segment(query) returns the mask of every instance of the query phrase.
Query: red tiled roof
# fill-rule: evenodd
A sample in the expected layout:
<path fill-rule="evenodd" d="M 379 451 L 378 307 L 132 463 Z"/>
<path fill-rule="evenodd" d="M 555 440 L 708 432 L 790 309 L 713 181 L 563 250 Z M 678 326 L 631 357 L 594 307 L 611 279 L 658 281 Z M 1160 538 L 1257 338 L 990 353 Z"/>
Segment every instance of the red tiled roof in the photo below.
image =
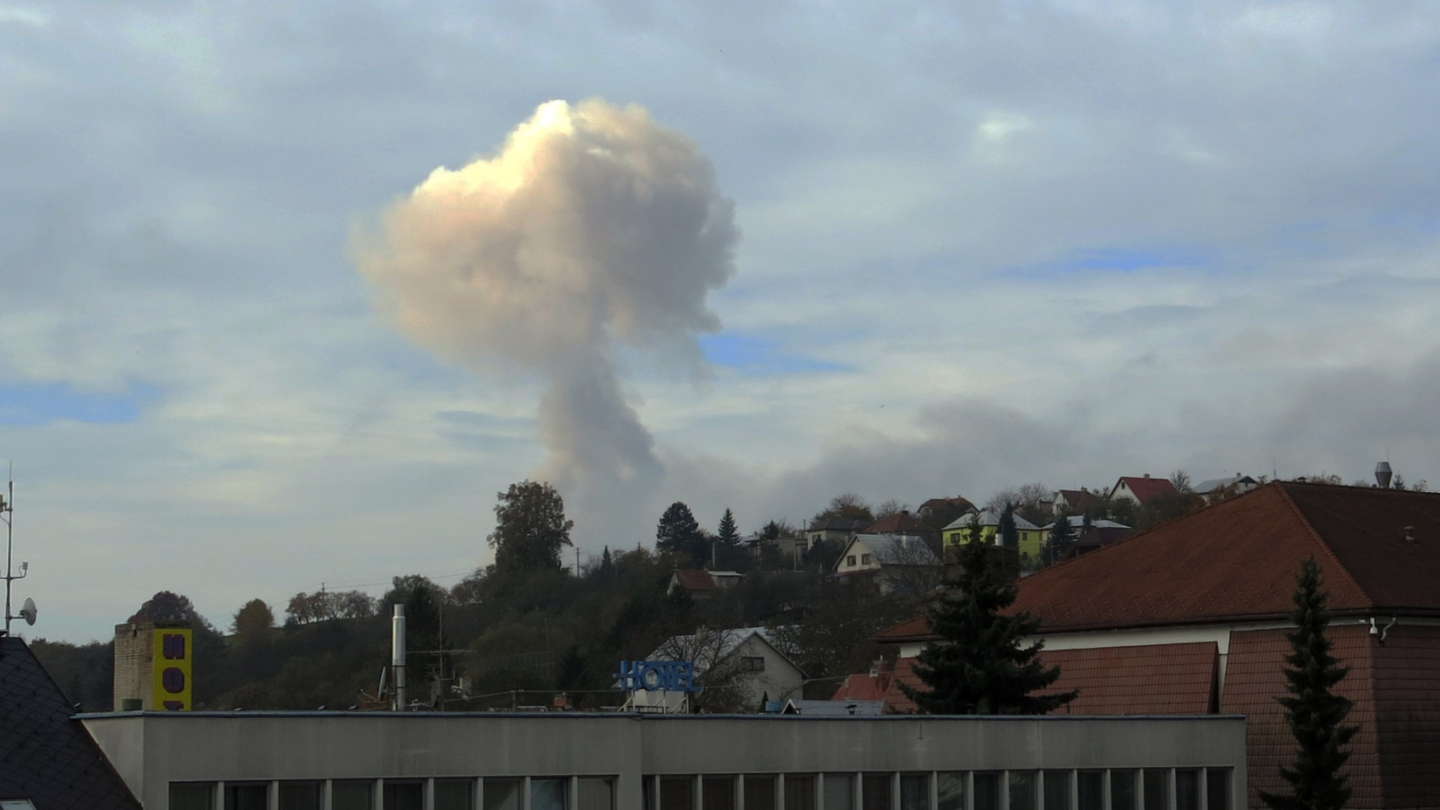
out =
<path fill-rule="evenodd" d="M 1038 656 L 1045 666 L 1060 666 L 1061 677 L 1050 687 L 1035 694 L 1046 694 L 1080 690 L 1077 698 L 1056 713 L 1085 714 L 1204 714 L 1214 712 L 1218 671 L 1218 647 L 1213 641 L 1135 646 L 1056 650 L 1042 650 Z"/>
<path fill-rule="evenodd" d="M 1056 713 L 1087 714 L 1201 714 L 1213 712 L 1217 673 L 1218 647 L 1212 642 L 1043 651 L 1038 656 L 1046 666 L 1061 666 L 1061 676 L 1053 686 L 1036 694 L 1046 694 L 1078 689 L 1081 695 Z M 926 688 L 913 669 L 914 658 L 902 658 L 895 663 L 892 680 L 883 696 L 885 713 L 915 713 L 918 707 L 901 689 L 902 685 L 922 691 Z"/>
<path fill-rule="evenodd" d="M 1100 495 L 1084 490 L 1062 490 L 1057 491 L 1057 499 L 1063 499 L 1071 508 L 1080 508 L 1101 501 Z"/>
<path fill-rule="evenodd" d="M 1022 578 L 1014 610 L 1024 610 L 1039 618 L 1045 631 L 1157 626 L 1284 618 L 1292 608 L 1290 597 L 1301 560 L 1313 555 L 1319 563 L 1332 610 L 1352 615 L 1373 612 L 1440 616 L 1440 494 L 1278 482 L 1225 501 L 1142 534 Z M 930 638 L 923 616 L 884 630 L 874 638 L 883 643 L 899 643 Z M 1404 540 L 1404 526 L 1411 526 L 1415 542 Z"/>
<path fill-rule="evenodd" d="M 1116 484 L 1116 490 L 1122 482 L 1144 505 L 1159 496 L 1177 492 L 1174 486 L 1168 479 L 1147 477 L 1122 476 Z"/>
<path fill-rule="evenodd" d="M 1221 713 L 1247 715 L 1246 743 L 1251 807 L 1262 806 L 1257 791 L 1281 792 L 1286 786 L 1279 774 L 1279 766 L 1292 764 L 1297 744 L 1284 719 L 1284 709 L 1274 698 L 1285 693 L 1284 657 L 1292 651 L 1284 630 L 1233 631 L 1230 636 L 1224 693 L 1220 707 Z M 1351 671 L 1332 691 L 1351 699 L 1353 706 L 1346 722 L 1361 726 L 1348 748 L 1351 756 L 1345 767 L 1353 793 L 1349 807 L 1363 808 L 1428 806 L 1425 802 L 1403 804 L 1382 800 L 1383 790 L 1377 743 L 1381 736 L 1376 720 L 1371 651 L 1377 646 L 1369 641 L 1368 628 L 1347 624 L 1332 624 L 1328 634 L 1334 645 L 1332 652 Z M 1421 775 L 1418 779 L 1434 784 L 1437 777 Z M 1430 789 L 1423 797 L 1432 800 L 1437 793 Z M 1420 771 L 1434 773 L 1433 765 Z M 1435 716 L 1433 711 L 1428 719 L 1433 723 Z"/>
<path fill-rule="evenodd" d="M 866 673 L 850 675 L 843 682 L 830 699 L 834 701 L 866 701 L 883 700 L 887 689 L 892 679 L 890 671 L 885 671 L 872 675 Z"/>
<path fill-rule="evenodd" d="M 869 534 L 890 534 L 924 532 L 931 531 L 922 522 L 907 512 L 899 512 L 881 519 L 866 529 L 864 533 Z"/>
<path fill-rule="evenodd" d="M 710 591 L 717 590 L 718 586 L 708 571 L 701 569 L 678 569 L 674 571 L 675 579 L 681 587 L 689 591 Z"/>

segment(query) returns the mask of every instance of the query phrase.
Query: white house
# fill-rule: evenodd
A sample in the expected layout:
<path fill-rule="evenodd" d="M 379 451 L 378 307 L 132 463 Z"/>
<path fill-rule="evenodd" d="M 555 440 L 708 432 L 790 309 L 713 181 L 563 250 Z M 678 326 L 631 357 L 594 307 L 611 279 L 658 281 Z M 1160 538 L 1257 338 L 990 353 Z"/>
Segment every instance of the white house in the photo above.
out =
<path fill-rule="evenodd" d="M 883 594 L 903 589 L 924 591 L 937 584 L 943 572 L 942 562 L 923 539 L 911 536 L 882 534 L 857 534 L 849 541 L 834 565 L 834 576 L 870 575 L 875 577 L 877 585 Z"/>
<path fill-rule="evenodd" d="M 684 712 L 687 707 L 745 713 L 763 711 L 765 702 L 781 702 L 800 695 L 804 676 L 799 667 L 775 646 L 766 627 L 731 629 L 701 629 L 694 634 L 672 637 L 661 644 L 647 659 L 658 661 L 688 661 L 694 664 L 696 680 L 702 691 L 693 700 L 684 692 L 637 691 L 626 705 L 628 709 L 667 713 Z"/>

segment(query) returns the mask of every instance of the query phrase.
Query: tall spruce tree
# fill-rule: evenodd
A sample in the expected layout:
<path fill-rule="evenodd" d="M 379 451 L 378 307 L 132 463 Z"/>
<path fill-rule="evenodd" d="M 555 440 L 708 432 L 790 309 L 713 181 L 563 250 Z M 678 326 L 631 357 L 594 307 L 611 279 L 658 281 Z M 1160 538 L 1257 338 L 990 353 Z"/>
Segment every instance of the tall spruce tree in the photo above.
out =
<path fill-rule="evenodd" d="M 1014 582 L 1003 575 L 992 546 L 984 541 L 979 520 L 972 520 L 969 539 L 958 551 L 959 574 L 946 582 L 946 592 L 932 601 L 927 611 L 930 628 L 940 638 L 917 655 L 915 672 L 927 689 L 915 689 L 902 685 L 903 691 L 927 714 L 1043 714 L 1065 705 L 1078 696 L 1076 691 L 1038 696 L 1031 693 L 1052 685 L 1060 675 L 1059 667 L 1045 668 L 1037 658 L 1042 642 L 1021 646 L 1022 639 L 1035 634 L 1040 622 L 1027 614 L 1005 615 L 1001 612 L 1013 604 L 1018 594 Z"/>
<path fill-rule="evenodd" d="M 710 558 L 708 543 L 705 536 L 689 507 L 685 503 L 677 501 L 667 508 L 657 524 L 656 550 L 674 552 L 687 566 L 698 567 Z"/>
<path fill-rule="evenodd" d="M 1043 556 L 1045 566 L 1053 565 L 1063 560 L 1070 552 L 1074 545 L 1069 517 L 1063 514 L 1056 516 L 1046 540 Z"/>
<path fill-rule="evenodd" d="M 1292 767 L 1280 767 L 1280 774 L 1289 785 L 1289 792 L 1276 794 L 1260 791 L 1260 798 L 1273 810 L 1340 810 L 1352 796 L 1347 777 L 1340 772 L 1350 753 L 1342 750 L 1356 733 L 1359 727 L 1341 725 L 1351 710 L 1351 701 L 1330 691 L 1349 673 L 1331 653 L 1332 643 L 1325 634 L 1330 620 L 1327 592 L 1321 586 L 1319 567 L 1312 556 L 1302 563 L 1293 597 L 1295 609 L 1290 616 L 1297 630 L 1287 635 L 1293 653 L 1287 656 L 1285 674 L 1288 695 L 1275 698 L 1286 709 L 1285 717 L 1298 746 Z"/>
<path fill-rule="evenodd" d="M 1013 504 L 1007 503 L 999 518 L 997 532 L 999 536 L 997 545 L 1009 549 L 1019 549 L 1019 535 L 1015 517 L 1015 508 Z"/>

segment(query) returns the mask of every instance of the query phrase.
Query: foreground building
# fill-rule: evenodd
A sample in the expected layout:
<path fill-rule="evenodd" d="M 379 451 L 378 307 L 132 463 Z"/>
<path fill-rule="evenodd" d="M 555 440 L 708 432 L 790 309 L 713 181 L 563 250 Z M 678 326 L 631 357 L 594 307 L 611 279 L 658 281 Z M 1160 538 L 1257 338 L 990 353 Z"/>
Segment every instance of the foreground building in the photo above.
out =
<path fill-rule="evenodd" d="M 1336 691 L 1354 701 L 1350 722 L 1359 725 L 1347 767 L 1355 808 L 1431 808 L 1440 806 L 1440 494 L 1278 482 L 1022 579 L 1015 607 L 1039 618 L 1044 663 L 1062 667 L 1055 691 L 1078 689 L 1081 694 L 1064 711 L 1073 715 L 1232 713 L 1248 717 L 1249 806 L 1260 807 L 1257 790 L 1281 791 L 1278 767 L 1294 759 L 1294 742 L 1275 697 L 1285 691 L 1283 671 L 1296 573 L 1305 558 L 1317 559 L 1334 616 L 1330 631 L 1335 654 L 1351 671 Z M 934 639 L 922 617 L 882 632 L 876 640 L 898 646 L 900 657 L 884 696 L 890 711 L 913 710 L 898 684 L 919 685 L 911 667 L 913 656 Z"/>
<path fill-rule="evenodd" d="M 82 720 L 147 810 L 610 810 L 1067 810 L 1182 808 L 1226 810 L 1242 803 L 1245 777 L 1243 719 L 1219 717 L 1197 718 L 677 716 L 660 715 L 356 713 L 145 713 L 81 715 Z"/>

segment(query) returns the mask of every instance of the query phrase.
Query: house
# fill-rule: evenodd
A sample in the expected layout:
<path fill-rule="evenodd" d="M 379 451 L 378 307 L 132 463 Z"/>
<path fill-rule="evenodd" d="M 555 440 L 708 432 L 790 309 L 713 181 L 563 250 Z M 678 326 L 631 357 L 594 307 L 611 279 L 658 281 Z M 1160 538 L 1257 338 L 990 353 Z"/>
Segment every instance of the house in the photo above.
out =
<path fill-rule="evenodd" d="M 886 594 L 900 590 L 915 593 L 927 592 L 938 584 L 943 574 L 943 566 L 939 558 L 922 538 L 908 535 L 874 534 L 858 534 L 850 540 L 834 564 L 833 571 L 835 576 L 873 576 L 881 593 Z"/>
<path fill-rule="evenodd" d="M 807 548 L 813 548 L 817 542 L 826 542 L 845 543 L 855 534 L 864 530 L 868 524 L 864 521 L 857 519 L 838 517 L 830 517 L 824 520 L 811 525 L 802 532 L 808 543 Z"/>
<path fill-rule="evenodd" d="M 1105 546 L 1127 539 L 1135 533 L 1134 529 L 1118 522 L 1105 519 L 1091 521 L 1087 530 L 1084 516 L 1070 516 L 1068 519 L 1074 540 L 1070 556 L 1077 556 L 1091 552 Z M 1054 527 L 1054 522 L 1042 528 L 1047 537 Z"/>
<path fill-rule="evenodd" d="M 141 806 L 83 724 L 73 716 L 75 709 L 21 638 L 0 636 L 0 805 L 6 808 L 35 808 L 39 810 L 140 810 Z"/>
<path fill-rule="evenodd" d="M 1080 689 L 1080 696 L 1062 711 L 1071 714 L 1246 714 L 1250 806 L 1259 807 L 1258 790 L 1281 790 L 1278 768 L 1293 759 L 1294 743 L 1275 697 L 1285 692 L 1283 669 L 1296 573 L 1306 557 L 1318 560 L 1333 617 L 1329 631 L 1334 653 L 1351 672 L 1335 689 L 1355 703 L 1348 721 L 1359 725 L 1347 767 L 1355 808 L 1422 807 L 1440 792 L 1440 630 L 1440 494 L 1287 482 L 1268 485 L 1020 580 L 1016 609 L 1039 618 L 1043 663 L 1062 668 L 1055 690 Z M 881 632 L 876 640 L 900 647 L 894 680 L 919 685 L 905 662 L 934 640 L 922 617 Z M 887 711 L 904 711 L 905 702 L 886 693 Z"/>
<path fill-rule="evenodd" d="M 704 599 L 729 589 L 743 581 L 745 575 L 731 571 L 711 571 L 703 569 L 676 569 L 673 573 L 666 591 L 671 594 L 681 590 L 688 592 L 693 598 Z"/>
<path fill-rule="evenodd" d="M 1052 506 L 1054 515 L 1063 515 L 1083 514 L 1101 508 L 1105 501 L 1101 494 L 1083 488 L 1079 490 L 1058 490 L 1053 497 Z"/>
<path fill-rule="evenodd" d="M 915 513 L 925 525 L 938 528 L 948 524 L 960 516 L 976 511 L 977 507 L 969 500 L 960 496 L 950 498 L 931 498 L 922 503 Z"/>
<path fill-rule="evenodd" d="M 702 628 L 693 634 L 673 637 L 662 643 L 647 659 L 653 661 L 688 661 L 694 665 L 695 677 L 702 690 L 701 697 L 693 703 L 706 709 L 745 713 L 763 711 L 766 703 L 800 696 L 804 675 L 798 666 L 775 645 L 769 628 L 716 629 Z M 637 710 L 670 713 L 682 711 L 688 695 L 681 692 L 641 692 L 635 692 L 627 707 Z"/>
<path fill-rule="evenodd" d="M 913 515 L 907 510 L 903 510 L 880 519 L 869 526 L 864 530 L 864 534 L 907 536 L 929 539 L 938 539 L 938 532 Z"/>
<path fill-rule="evenodd" d="M 981 536 L 984 541 L 998 545 L 1000 516 L 991 510 L 983 510 L 975 516 L 964 516 L 943 528 L 943 542 L 946 549 L 958 547 L 962 543 L 969 542 L 972 519 L 977 518 L 981 528 Z M 1018 550 L 1021 555 L 1027 555 L 1033 560 L 1038 559 L 1046 536 L 1045 530 L 1017 514 L 1013 514 L 1017 532 Z"/>
<path fill-rule="evenodd" d="M 1161 496 L 1177 494 L 1176 487 L 1166 478 L 1152 478 L 1148 472 L 1141 477 L 1123 476 L 1119 478 L 1109 494 L 1111 500 L 1127 500 L 1139 505 L 1144 505 Z"/>
<path fill-rule="evenodd" d="M 1252 490 L 1259 486 L 1259 481 L 1249 476 L 1237 474 L 1233 476 L 1205 480 L 1194 486 L 1195 493 L 1205 497 L 1208 502 L 1212 502 L 1222 497 L 1243 494 Z"/>

